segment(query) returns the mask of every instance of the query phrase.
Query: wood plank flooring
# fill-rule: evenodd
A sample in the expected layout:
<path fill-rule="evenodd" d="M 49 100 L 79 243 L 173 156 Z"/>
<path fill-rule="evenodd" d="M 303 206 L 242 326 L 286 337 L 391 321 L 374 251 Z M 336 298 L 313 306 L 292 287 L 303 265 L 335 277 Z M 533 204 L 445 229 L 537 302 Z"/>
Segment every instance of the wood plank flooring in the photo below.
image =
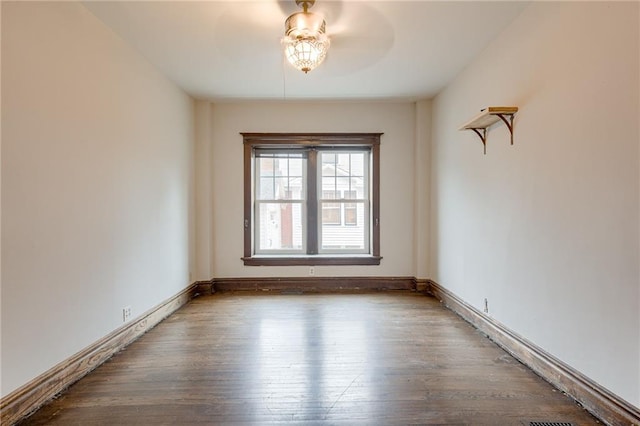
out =
<path fill-rule="evenodd" d="M 575 425 L 590 425 L 599 423 L 579 406 L 534 374 L 432 298 L 411 292 L 381 292 L 362 294 L 315 294 L 293 295 L 253 293 L 226 293 L 197 298 L 22 423 L 27 425 L 145 425 L 236 424 L 338 424 L 343 425 L 414 424 L 465 425 L 529 425 L 530 421 L 569 422 Z"/>

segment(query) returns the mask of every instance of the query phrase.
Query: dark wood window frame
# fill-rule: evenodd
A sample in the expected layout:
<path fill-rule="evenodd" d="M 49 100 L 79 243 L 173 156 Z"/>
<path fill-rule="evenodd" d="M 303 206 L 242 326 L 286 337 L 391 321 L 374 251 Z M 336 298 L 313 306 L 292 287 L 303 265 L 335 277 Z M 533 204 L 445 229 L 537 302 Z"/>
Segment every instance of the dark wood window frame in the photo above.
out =
<path fill-rule="evenodd" d="M 243 133 L 244 155 L 244 255 L 242 259 L 245 265 L 252 266 L 330 265 L 379 265 L 381 260 L 380 251 L 380 140 L 382 133 Z M 311 148 L 315 147 L 346 148 L 369 148 L 371 153 L 371 217 L 370 254 L 317 254 L 310 251 L 317 250 L 317 238 L 318 220 L 316 176 L 307 176 L 313 182 L 309 185 L 307 227 L 317 231 L 307 232 L 307 246 L 313 248 L 303 255 L 253 255 L 253 194 L 252 171 L 254 158 L 253 153 L 256 148 L 288 148 Z M 314 155 L 307 161 L 315 161 Z"/>

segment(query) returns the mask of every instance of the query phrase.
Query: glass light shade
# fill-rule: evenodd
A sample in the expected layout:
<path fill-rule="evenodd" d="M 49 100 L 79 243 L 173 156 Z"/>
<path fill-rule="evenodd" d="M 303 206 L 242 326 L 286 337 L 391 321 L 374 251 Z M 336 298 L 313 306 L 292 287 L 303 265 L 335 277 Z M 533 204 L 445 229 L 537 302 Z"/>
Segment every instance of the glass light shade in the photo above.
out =
<path fill-rule="evenodd" d="M 303 72 L 307 73 L 317 67 L 325 58 L 330 44 L 329 39 L 325 33 L 325 20 L 320 16 L 306 10 L 315 2 L 313 1 L 296 0 L 296 3 L 303 6 L 304 11 L 295 13 L 289 16 L 285 22 L 285 37 L 281 40 L 284 46 L 286 59 L 295 67 Z"/>
<path fill-rule="evenodd" d="M 285 47 L 285 54 L 288 61 L 296 68 L 306 73 L 314 69 L 324 61 L 329 47 L 329 39 L 323 34 L 319 34 L 315 36 L 301 37 L 298 38 L 286 37 L 282 40 Z"/>

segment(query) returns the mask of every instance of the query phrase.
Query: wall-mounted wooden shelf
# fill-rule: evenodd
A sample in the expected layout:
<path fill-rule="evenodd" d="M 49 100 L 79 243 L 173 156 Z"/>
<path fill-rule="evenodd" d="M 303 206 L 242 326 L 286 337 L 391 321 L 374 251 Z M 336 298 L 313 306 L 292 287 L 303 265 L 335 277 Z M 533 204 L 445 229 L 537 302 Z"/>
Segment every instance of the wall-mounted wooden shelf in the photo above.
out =
<path fill-rule="evenodd" d="M 482 110 L 482 112 L 459 128 L 459 130 L 473 130 L 480 138 L 484 147 L 484 154 L 486 154 L 486 150 L 487 128 L 501 120 L 505 123 L 509 130 L 511 135 L 511 145 L 513 145 L 513 121 L 515 113 L 518 111 L 518 107 L 489 107 Z"/>

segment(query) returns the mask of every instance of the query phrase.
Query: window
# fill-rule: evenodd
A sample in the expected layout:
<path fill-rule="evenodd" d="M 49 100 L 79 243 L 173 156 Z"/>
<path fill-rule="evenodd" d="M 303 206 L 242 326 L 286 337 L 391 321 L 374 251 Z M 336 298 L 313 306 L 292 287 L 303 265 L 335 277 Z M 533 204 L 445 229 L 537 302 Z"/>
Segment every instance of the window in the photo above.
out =
<path fill-rule="evenodd" d="M 303 221 L 302 217 L 305 197 L 305 190 L 303 186 L 306 161 L 302 153 L 283 152 L 276 150 L 256 150 L 255 155 L 255 204 L 256 253 L 302 253 L 303 245 Z"/>
<path fill-rule="evenodd" d="M 370 148 L 342 150 L 318 148 L 319 163 L 322 167 L 319 171 L 319 185 L 322 189 L 322 196 L 319 202 L 322 212 L 322 220 L 320 224 L 320 234 L 319 252 L 335 252 L 368 253 L 369 233 L 369 178 Z"/>
<path fill-rule="evenodd" d="M 379 264 L 381 259 L 379 245 L 379 148 L 380 134 L 272 134 L 243 133 L 244 143 L 244 264 L 249 265 L 356 265 Z"/>

